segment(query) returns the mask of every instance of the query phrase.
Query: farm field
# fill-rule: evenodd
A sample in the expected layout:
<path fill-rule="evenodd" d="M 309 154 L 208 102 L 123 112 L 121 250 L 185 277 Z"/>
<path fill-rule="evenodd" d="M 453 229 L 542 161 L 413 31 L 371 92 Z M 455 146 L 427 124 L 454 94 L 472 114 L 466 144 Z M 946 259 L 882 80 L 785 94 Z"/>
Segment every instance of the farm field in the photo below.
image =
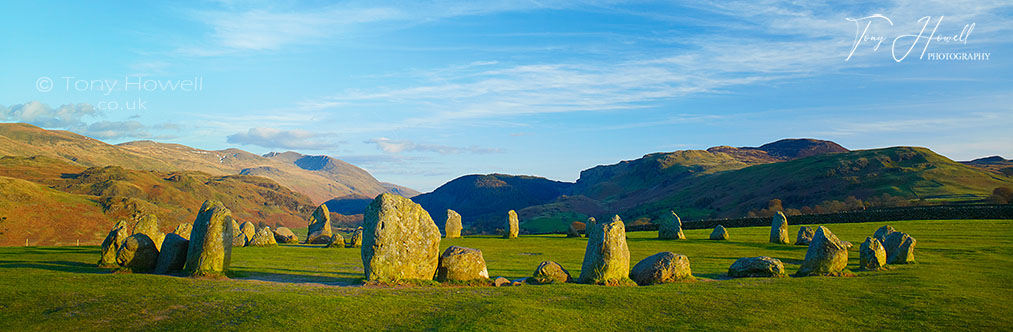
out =
<path fill-rule="evenodd" d="M 769 227 L 729 228 L 730 242 L 707 241 L 710 230 L 685 230 L 688 240 L 656 240 L 657 232 L 627 232 L 632 265 L 655 252 L 670 251 L 688 256 L 697 282 L 637 287 L 610 287 L 574 284 L 528 285 L 517 287 L 469 287 L 428 284 L 387 287 L 362 286 L 362 265 L 358 249 L 328 249 L 312 245 L 235 248 L 232 257 L 232 278 L 225 280 L 195 279 L 161 275 L 117 273 L 95 267 L 99 247 L 0 247 L 0 330 L 105 330 L 113 327 L 128 330 L 308 330 L 312 329 L 371 330 L 729 330 L 1009 330 L 1013 325 L 1013 220 L 923 220 L 882 223 L 833 224 L 828 226 L 840 239 L 853 242 L 848 267 L 858 276 L 761 279 L 727 279 L 724 274 L 736 258 L 766 255 L 782 260 L 789 274 L 796 272 L 805 254 L 806 246 L 766 244 Z M 442 240 L 441 249 L 453 245 L 482 249 L 490 275 L 515 279 L 529 276 L 543 259 L 558 262 L 575 277 L 579 274 L 586 240 L 556 235 L 530 235 L 511 240 L 485 236 Z M 891 266 L 890 271 L 857 272 L 859 244 L 885 223 L 918 239 L 915 255 L 918 264 Z M 793 241 L 800 225 L 791 225 L 789 232 Z"/>

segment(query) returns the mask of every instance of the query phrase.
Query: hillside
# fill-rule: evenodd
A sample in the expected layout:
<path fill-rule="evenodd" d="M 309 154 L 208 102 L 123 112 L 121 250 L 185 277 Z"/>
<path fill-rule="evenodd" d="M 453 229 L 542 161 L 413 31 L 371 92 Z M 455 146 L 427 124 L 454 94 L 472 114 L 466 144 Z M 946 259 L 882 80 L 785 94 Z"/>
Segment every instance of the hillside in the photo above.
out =
<path fill-rule="evenodd" d="M 275 153 L 261 156 L 237 149 L 230 149 L 215 151 L 197 149 L 182 145 L 149 141 L 138 141 L 112 145 L 80 135 L 64 131 L 52 131 L 21 123 L 1 123 L 0 128 L 0 155 L 28 157 L 33 156 L 44 156 L 64 160 L 70 164 L 87 167 L 102 166 L 118 166 L 130 169 L 162 171 L 166 172 L 182 170 L 204 172 L 215 176 L 234 175 L 256 175 L 266 177 L 305 195 L 318 204 L 333 198 L 354 194 L 372 197 L 385 192 L 412 194 L 413 190 L 379 182 L 365 170 L 329 156 L 307 156 L 293 152 Z"/>
<path fill-rule="evenodd" d="M 437 224 L 442 226 L 446 218 L 446 209 L 452 209 L 461 214 L 463 223 L 476 226 L 485 230 L 492 230 L 501 226 L 509 209 L 519 210 L 531 206 L 550 203 L 570 189 L 572 183 L 549 180 L 541 177 L 494 174 L 486 175 L 469 175 L 460 177 L 441 186 L 432 192 L 417 196 L 411 199 L 421 205 L 432 215 Z"/>
<path fill-rule="evenodd" d="M 305 216 L 313 210 L 312 202 L 305 196 L 294 192 L 266 178 L 243 175 L 216 176 L 201 172 L 166 172 L 131 170 L 116 166 L 86 167 L 70 164 L 63 160 L 46 157 L 8 157 L 0 157 L 0 208 L 0 216 L 7 217 L 6 233 L 0 240 L 0 245 L 23 245 L 26 238 L 34 245 L 52 245 L 76 243 L 93 244 L 100 242 L 116 220 L 155 213 L 163 231 L 170 231 L 181 222 L 192 222 L 202 202 L 208 199 L 218 199 L 233 211 L 233 216 L 240 221 L 265 222 L 271 225 L 280 224 L 297 227 L 305 226 Z"/>
<path fill-rule="evenodd" d="M 991 156 L 968 161 L 959 162 L 963 164 L 997 172 L 1007 176 L 1013 176 L 1013 160 L 1008 160 L 998 156 Z"/>

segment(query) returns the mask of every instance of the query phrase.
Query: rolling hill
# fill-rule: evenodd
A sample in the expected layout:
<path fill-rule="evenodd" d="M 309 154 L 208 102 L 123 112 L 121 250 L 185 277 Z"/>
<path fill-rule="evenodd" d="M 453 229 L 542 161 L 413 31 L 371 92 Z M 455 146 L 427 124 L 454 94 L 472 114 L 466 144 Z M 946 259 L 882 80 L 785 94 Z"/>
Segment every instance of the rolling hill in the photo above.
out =
<path fill-rule="evenodd" d="M 266 177 L 307 196 L 315 203 L 319 204 L 336 197 L 351 195 L 361 195 L 373 197 L 381 193 L 392 192 L 410 196 L 418 193 L 411 189 L 380 182 L 363 169 L 329 156 L 308 156 L 293 152 L 273 153 L 261 156 L 237 149 L 228 149 L 216 151 L 197 149 L 182 145 L 149 141 L 138 141 L 112 145 L 84 136 L 65 131 L 52 131 L 21 123 L 1 123 L 0 128 L 0 156 L 44 156 L 64 160 L 73 165 L 89 167 L 100 166 L 118 166 L 129 169 L 169 172 L 182 170 L 202 172 L 217 176 L 232 175 L 254 175 Z"/>
<path fill-rule="evenodd" d="M 452 209 L 467 217 L 470 224 L 476 225 L 483 229 L 492 230 L 501 226 L 508 210 L 518 210 L 528 207 L 552 202 L 569 190 L 573 183 L 549 180 L 542 177 L 496 174 L 486 175 L 466 175 L 453 180 L 443 185 L 432 192 L 415 196 L 412 200 L 421 205 L 429 212 L 438 225 L 445 223 L 447 209 Z"/>

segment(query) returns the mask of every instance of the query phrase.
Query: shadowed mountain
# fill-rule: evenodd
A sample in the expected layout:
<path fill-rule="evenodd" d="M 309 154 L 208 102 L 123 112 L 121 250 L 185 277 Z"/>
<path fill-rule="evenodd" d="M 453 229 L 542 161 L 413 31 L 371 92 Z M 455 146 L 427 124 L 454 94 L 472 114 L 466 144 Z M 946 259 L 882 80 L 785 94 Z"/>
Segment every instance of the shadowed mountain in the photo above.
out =
<path fill-rule="evenodd" d="M 1007 176 L 1013 176 L 1013 160 L 1008 160 L 998 156 L 991 156 L 968 161 L 963 161 L 959 163 L 993 171 L 994 171 Z"/>
<path fill-rule="evenodd" d="M 541 177 L 494 174 L 486 175 L 466 175 L 453 180 L 441 186 L 432 192 L 416 196 L 412 200 L 421 205 L 428 211 L 439 226 L 445 222 L 447 208 L 459 212 L 466 223 L 490 230 L 500 227 L 509 209 L 519 210 L 531 206 L 549 203 L 568 191 L 572 183 L 549 180 Z"/>

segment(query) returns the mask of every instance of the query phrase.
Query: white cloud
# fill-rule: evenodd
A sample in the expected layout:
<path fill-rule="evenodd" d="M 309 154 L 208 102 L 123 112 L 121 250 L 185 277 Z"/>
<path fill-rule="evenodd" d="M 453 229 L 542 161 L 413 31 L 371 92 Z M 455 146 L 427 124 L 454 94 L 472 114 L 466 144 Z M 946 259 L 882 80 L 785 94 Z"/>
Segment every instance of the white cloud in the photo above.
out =
<path fill-rule="evenodd" d="M 404 140 L 394 140 L 387 138 L 381 137 L 365 141 L 364 143 L 375 144 L 378 149 L 386 153 L 397 154 L 405 152 L 432 152 L 442 154 L 449 154 L 472 153 L 478 154 L 497 153 L 502 151 L 498 149 L 486 148 L 471 146 L 473 147 L 457 147 L 433 144 L 422 144 Z"/>
<path fill-rule="evenodd" d="M 251 128 L 247 131 L 234 134 L 227 137 L 227 143 L 247 145 L 253 145 L 270 148 L 300 149 L 315 150 L 325 150 L 334 149 L 338 146 L 330 139 L 331 134 L 323 133 L 316 133 L 304 130 L 284 130 L 272 128 Z"/>
<path fill-rule="evenodd" d="M 46 104 L 36 101 L 32 101 L 24 104 L 15 104 L 8 107 L 0 105 L 0 120 L 22 122 L 30 123 L 41 127 L 54 128 L 64 128 L 79 127 L 85 125 L 81 118 L 97 116 L 100 112 L 90 105 L 85 103 L 75 104 L 65 104 L 57 108 L 53 108 Z"/>
<path fill-rule="evenodd" d="M 81 134 L 95 138 L 102 139 L 133 138 L 149 138 L 153 136 L 147 131 L 148 127 L 137 121 L 99 121 L 81 127 L 71 128 Z"/>

